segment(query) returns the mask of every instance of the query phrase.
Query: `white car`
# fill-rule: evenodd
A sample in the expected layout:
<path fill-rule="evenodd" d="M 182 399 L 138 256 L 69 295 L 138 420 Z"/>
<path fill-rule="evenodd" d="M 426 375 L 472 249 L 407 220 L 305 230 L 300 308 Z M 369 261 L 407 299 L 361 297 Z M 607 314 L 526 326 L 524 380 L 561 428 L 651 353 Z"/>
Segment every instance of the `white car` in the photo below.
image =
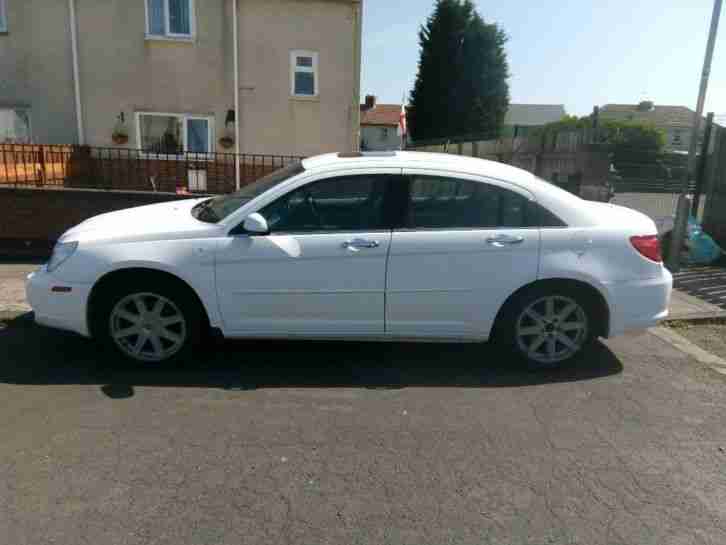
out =
<path fill-rule="evenodd" d="M 667 316 L 673 278 L 662 264 L 655 223 L 646 216 L 626 208 L 583 200 L 519 169 L 491 161 L 447 155 L 408 152 L 324 154 L 289 166 L 230 195 L 150 205 L 96 216 L 67 231 L 58 242 L 49 263 L 27 277 L 27 293 L 38 323 L 94 337 L 135 361 L 159 362 L 184 356 L 214 329 L 227 338 L 316 339 L 474 342 L 495 338 L 532 364 L 548 368 L 576 357 L 594 337 L 608 337 L 652 326 Z"/>

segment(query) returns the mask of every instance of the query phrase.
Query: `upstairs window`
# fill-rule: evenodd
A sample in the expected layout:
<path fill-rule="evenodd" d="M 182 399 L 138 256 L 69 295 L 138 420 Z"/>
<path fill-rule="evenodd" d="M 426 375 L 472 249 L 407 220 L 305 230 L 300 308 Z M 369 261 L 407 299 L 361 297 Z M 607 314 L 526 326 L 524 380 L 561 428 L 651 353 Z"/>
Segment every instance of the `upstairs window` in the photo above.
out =
<path fill-rule="evenodd" d="M 316 97 L 318 94 L 318 53 L 309 51 L 291 51 L 291 94 L 295 97 Z"/>
<path fill-rule="evenodd" d="M 0 32 L 7 32 L 8 30 L 7 19 L 7 15 L 6 0 L 0 0 Z"/>
<path fill-rule="evenodd" d="M 147 4 L 147 36 L 152 37 L 181 38 L 190 38 L 193 34 L 193 0 L 146 0 Z"/>

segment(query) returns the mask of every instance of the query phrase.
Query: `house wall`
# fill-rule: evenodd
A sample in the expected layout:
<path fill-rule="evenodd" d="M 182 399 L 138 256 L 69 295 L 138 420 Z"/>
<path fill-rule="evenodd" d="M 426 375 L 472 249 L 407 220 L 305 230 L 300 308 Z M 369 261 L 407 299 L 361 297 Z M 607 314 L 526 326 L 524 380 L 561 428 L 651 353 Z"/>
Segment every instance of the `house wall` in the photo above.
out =
<path fill-rule="evenodd" d="M 24 0 L 6 2 L 8 23 L 8 34 L 0 34 L 0 107 L 31 106 L 31 126 L 34 140 L 54 144 L 77 142 L 77 137 L 72 75 L 71 46 L 68 31 L 68 2 L 61 0 Z"/>
<path fill-rule="evenodd" d="M 357 88 L 359 76 L 354 69 L 355 33 L 354 2 L 315 0 L 239 0 L 241 152 L 248 153 L 311 155 L 328 151 L 353 149 L 358 144 L 353 129 L 357 124 Z M 79 43 L 80 79 L 87 144 L 95 146 L 113 146 L 111 135 L 118 115 L 123 112 L 129 132 L 127 147 L 138 147 L 134 113 L 143 111 L 213 116 L 217 140 L 224 135 L 226 112 L 234 107 L 232 0 L 196 0 L 196 35 L 192 41 L 169 41 L 145 39 L 146 17 L 144 0 L 76 0 Z M 31 105 L 35 142 L 76 143 L 67 0 L 28 0 L 10 3 L 10 34 L 0 37 L 0 69 L 12 75 L 10 84 L 0 87 L 0 101 Z M 305 49 L 319 52 L 319 96 L 314 99 L 295 99 L 290 97 L 290 50 Z"/>
<path fill-rule="evenodd" d="M 382 151 L 399 150 L 401 146 L 401 137 L 398 135 L 396 126 L 385 127 L 388 129 L 388 136 L 382 140 L 381 132 L 384 127 L 381 126 L 363 125 L 361 128 L 361 147 L 365 147 L 367 151 Z"/>

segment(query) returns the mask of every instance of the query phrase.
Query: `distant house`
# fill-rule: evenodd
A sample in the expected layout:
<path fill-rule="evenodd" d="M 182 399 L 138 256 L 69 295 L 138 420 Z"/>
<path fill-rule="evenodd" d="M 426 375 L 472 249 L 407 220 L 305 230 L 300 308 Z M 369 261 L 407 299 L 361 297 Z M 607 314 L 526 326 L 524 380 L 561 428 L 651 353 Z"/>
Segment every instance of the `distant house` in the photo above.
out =
<path fill-rule="evenodd" d="M 514 136 L 516 131 L 516 136 L 524 136 L 533 129 L 554 122 L 561 120 L 566 114 L 564 105 L 548 104 L 519 104 L 511 103 L 505 117 L 503 134 L 506 136 Z"/>
<path fill-rule="evenodd" d="M 646 122 L 666 132 L 666 150 L 688 152 L 690 144 L 690 134 L 692 129 L 695 112 L 687 107 L 681 106 L 657 105 L 650 101 L 643 101 L 638 104 L 606 104 L 600 108 L 600 117 L 602 121 L 608 120 Z M 705 123 L 702 123 L 701 138 L 702 138 Z"/>
<path fill-rule="evenodd" d="M 397 150 L 401 148 L 401 138 L 398 134 L 398 126 L 401 110 L 401 104 L 378 104 L 375 96 L 367 94 L 365 103 L 360 106 L 361 116 L 361 150 L 380 151 Z"/>

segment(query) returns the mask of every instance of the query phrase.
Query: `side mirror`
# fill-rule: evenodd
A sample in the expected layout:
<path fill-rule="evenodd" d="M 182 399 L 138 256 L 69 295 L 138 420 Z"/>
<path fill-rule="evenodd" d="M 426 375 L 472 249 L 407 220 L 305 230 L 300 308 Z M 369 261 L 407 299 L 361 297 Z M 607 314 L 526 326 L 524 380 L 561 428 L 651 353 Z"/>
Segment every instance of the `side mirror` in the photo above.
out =
<path fill-rule="evenodd" d="M 257 213 L 253 213 L 246 218 L 243 223 L 243 227 L 246 232 L 250 234 L 258 234 L 260 235 L 269 233 L 269 227 L 267 221 L 261 214 Z"/>

